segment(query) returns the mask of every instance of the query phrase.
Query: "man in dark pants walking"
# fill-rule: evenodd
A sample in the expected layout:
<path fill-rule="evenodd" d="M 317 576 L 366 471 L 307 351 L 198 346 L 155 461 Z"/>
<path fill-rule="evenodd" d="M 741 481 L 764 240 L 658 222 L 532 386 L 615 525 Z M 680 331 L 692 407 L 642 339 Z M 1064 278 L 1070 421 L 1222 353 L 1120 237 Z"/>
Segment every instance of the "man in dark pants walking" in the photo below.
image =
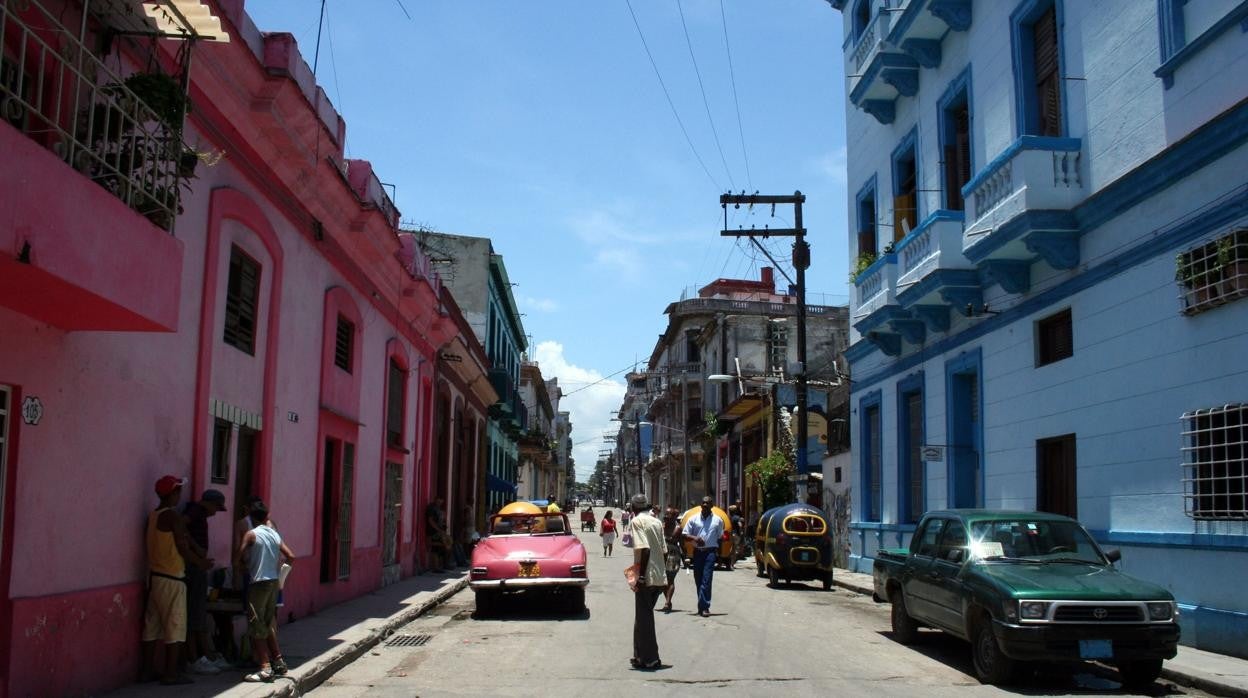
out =
<path fill-rule="evenodd" d="M 648 512 L 649 505 L 645 494 L 635 494 L 630 501 L 630 508 L 634 514 L 631 525 L 636 577 L 630 577 L 630 586 L 635 596 L 635 616 L 633 637 L 634 655 L 630 661 L 634 669 L 655 670 L 661 667 L 655 631 L 654 606 L 666 585 L 666 577 L 664 561 L 666 550 L 662 523 Z"/>
<path fill-rule="evenodd" d="M 697 591 L 698 616 L 709 617 L 712 592 L 712 580 L 717 554 L 724 528 L 723 523 L 713 512 L 713 499 L 707 496 L 702 499 L 700 512 L 688 521 L 683 531 L 686 540 L 691 540 L 694 548 L 693 557 L 693 569 Z"/>

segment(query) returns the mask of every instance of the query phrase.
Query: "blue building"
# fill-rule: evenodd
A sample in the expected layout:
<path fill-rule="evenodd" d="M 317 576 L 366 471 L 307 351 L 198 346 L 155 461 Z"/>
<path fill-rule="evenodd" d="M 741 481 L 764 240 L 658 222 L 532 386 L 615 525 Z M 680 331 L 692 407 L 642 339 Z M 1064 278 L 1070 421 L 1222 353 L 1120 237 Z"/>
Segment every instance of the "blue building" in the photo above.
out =
<path fill-rule="evenodd" d="M 851 567 L 868 572 L 877 549 L 908 544 L 917 519 L 928 509 L 975 506 L 1053 511 L 1078 517 L 1103 544 L 1123 549 L 1122 570 L 1167 585 L 1181 603 L 1184 643 L 1248 657 L 1248 599 L 1236 581 L 1248 567 L 1248 273 L 1248 4 L 1240 0 L 827 0 L 843 14 L 851 260 L 856 260 L 850 311 L 854 482 Z"/>

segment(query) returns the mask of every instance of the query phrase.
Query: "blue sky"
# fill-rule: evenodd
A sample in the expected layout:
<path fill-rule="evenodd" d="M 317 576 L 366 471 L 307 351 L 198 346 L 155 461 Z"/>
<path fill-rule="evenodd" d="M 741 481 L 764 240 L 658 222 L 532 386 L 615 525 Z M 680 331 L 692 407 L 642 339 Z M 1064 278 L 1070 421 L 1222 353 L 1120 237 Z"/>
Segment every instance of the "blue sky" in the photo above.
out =
<path fill-rule="evenodd" d="M 755 278 L 766 260 L 743 241 L 721 238 L 722 214 L 717 198 L 725 189 L 772 194 L 806 193 L 804 220 L 812 247 L 808 302 L 845 303 L 847 290 L 844 98 L 840 14 L 819 0 L 328 0 L 317 67 L 318 80 L 347 123 L 347 155 L 371 161 L 381 180 L 393 186 L 404 221 L 451 233 L 490 237 L 505 261 L 535 358 L 546 376 L 559 376 L 571 414 L 579 480 L 588 477 L 623 392 L 623 374 L 592 387 L 586 385 L 647 359 L 666 323 L 665 305 L 718 277 Z M 316 0 L 250 0 L 245 7 L 261 30 L 292 32 L 310 66 L 314 61 L 320 3 Z M 776 210 L 730 210 L 730 225 L 790 227 L 791 206 Z M 680 120 L 674 114 L 633 22 L 634 15 Z M 788 241 L 773 239 L 766 246 L 787 258 Z"/>

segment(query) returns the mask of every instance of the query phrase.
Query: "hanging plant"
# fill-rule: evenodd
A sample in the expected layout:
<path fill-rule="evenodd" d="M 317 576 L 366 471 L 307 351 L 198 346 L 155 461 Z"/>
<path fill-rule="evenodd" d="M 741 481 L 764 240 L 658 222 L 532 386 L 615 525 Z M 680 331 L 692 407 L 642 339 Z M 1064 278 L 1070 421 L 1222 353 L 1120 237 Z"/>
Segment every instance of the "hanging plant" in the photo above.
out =
<path fill-rule="evenodd" d="M 759 491 L 762 501 L 762 509 L 765 510 L 788 503 L 793 500 L 793 487 L 789 477 L 795 472 L 795 468 L 782 452 L 777 450 L 746 466 L 745 475 Z"/>
<path fill-rule="evenodd" d="M 849 283 L 855 283 L 859 276 L 864 272 L 875 262 L 877 258 L 875 254 L 870 252 L 861 252 L 856 259 L 854 266 L 851 270 L 849 278 Z"/>

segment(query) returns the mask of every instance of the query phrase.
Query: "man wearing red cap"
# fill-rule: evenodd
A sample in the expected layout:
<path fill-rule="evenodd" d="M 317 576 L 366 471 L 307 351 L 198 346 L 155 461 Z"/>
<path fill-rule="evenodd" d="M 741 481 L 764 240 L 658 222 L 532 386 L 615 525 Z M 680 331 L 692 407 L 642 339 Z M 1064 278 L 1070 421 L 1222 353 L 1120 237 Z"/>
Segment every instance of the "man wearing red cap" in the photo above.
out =
<path fill-rule="evenodd" d="M 204 569 L 211 569 L 213 561 L 197 554 L 190 546 L 184 520 L 176 510 L 184 480 L 168 474 L 156 481 L 155 490 L 160 499 L 160 505 L 149 514 L 146 529 L 146 544 L 149 572 L 147 605 L 144 616 L 143 643 L 143 680 L 156 678 L 155 657 L 157 640 L 164 640 L 163 669 L 160 674 L 160 683 L 164 685 L 188 684 L 193 681 L 178 674 L 178 665 L 186 635 L 186 599 L 185 568 L 186 560 Z"/>

